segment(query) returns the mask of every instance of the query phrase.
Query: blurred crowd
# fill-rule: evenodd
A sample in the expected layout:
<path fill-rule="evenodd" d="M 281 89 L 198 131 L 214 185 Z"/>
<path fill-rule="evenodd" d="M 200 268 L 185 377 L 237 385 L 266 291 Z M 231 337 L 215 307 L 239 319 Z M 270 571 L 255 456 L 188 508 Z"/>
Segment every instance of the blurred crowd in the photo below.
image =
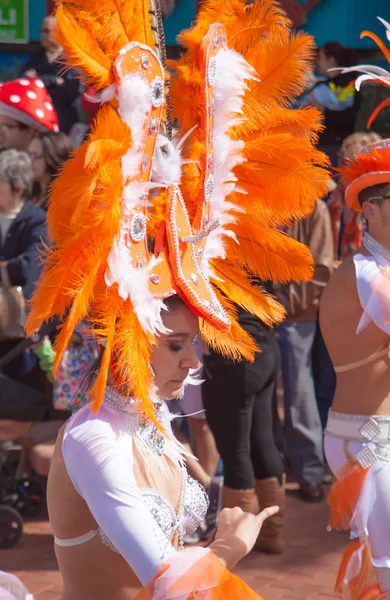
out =
<path fill-rule="evenodd" d="M 265 523 L 259 545 L 263 551 L 277 553 L 283 550 L 282 528 L 286 473 L 292 475 L 298 483 L 302 501 L 321 502 L 329 477 L 323 451 L 323 433 L 337 380 L 317 322 L 320 296 L 338 263 L 359 249 L 365 224 L 361 215 L 345 205 L 343 184 L 335 171 L 330 179 L 328 197 L 318 200 L 314 212 L 305 220 L 294 223 L 285 232 L 308 246 L 314 258 L 315 266 L 312 280 L 281 285 L 259 282 L 285 306 L 287 319 L 275 330 L 242 310 L 239 315 L 240 323 L 254 338 L 262 350 L 252 364 L 224 359 L 200 345 L 198 349 L 204 363 L 198 386 L 189 386 L 175 409 L 182 416 L 173 422 L 177 436 L 199 460 L 189 458 L 189 472 L 208 489 L 211 504 L 204 528 L 196 533 L 196 540 L 207 537 L 213 528 L 221 506 L 239 506 L 248 512 L 276 504 L 282 508 L 275 518 Z M 64 71 L 61 64 L 62 50 L 53 39 L 54 16 L 43 20 L 41 31 L 41 47 L 28 61 L 18 79 L 0 84 L 0 303 L 6 294 L 14 296 L 14 324 L 2 316 L 0 336 L 0 444 L 23 438 L 27 451 L 26 469 L 40 477 L 47 477 L 54 441 L 61 423 L 84 401 L 78 385 L 96 358 L 96 344 L 86 333 L 82 323 L 75 332 L 54 383 L 51 374 L 54 357 L 52 345 L 59 324 L 53 323 L 35 340 L 25 340 L 22 327 L 25 313 L 41 268 L 39 256 L 50 243 L 47 232 L 46 211 L 52 183 L 74 147 L 82 142 L 99 104 L 94 90 L 84 88 L 73 70 Z M 340 74 L 339 68 L 356 64 L 356 55 L 336 42 L 331 42 L 318 50 L 318 78 L 298 102 L 299 106 L 316 106 L 324 114 L 324 129 L 320 135 L 319 146 L 328 156 L 334 168 L 355 155 L 367 144 L 381 137 L 376 133 L 356 130 L 356 121 L 362 98 L 354 88 L 355 73 Z M 87 111 L 89 124 L 81 124 L 80 110 Z"/>

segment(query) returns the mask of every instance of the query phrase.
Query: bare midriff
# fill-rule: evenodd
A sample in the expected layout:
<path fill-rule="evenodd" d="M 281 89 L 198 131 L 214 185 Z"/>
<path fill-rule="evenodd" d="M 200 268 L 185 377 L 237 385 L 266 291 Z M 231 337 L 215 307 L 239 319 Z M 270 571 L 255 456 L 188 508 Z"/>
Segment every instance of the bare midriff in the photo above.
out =
<path fill-rule="evenodd" d="M 337 374 L 337 383 L 335 395 L 332 407 L 333 411 L 349 414 L 372 415 L 390 415 L 390 361 L 387 354 L 369 364 L 346 372 Z"/>

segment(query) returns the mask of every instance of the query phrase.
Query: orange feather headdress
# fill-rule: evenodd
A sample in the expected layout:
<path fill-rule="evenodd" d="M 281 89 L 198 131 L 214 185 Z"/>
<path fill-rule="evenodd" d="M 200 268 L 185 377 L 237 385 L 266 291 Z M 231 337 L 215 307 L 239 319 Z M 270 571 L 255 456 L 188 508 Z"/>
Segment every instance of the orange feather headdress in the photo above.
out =
<path fill-rule="evenodd" d="M 234 358 L 252 359 L 257 345 L 239 325 L 234 305 L 239 305 L 270 325 L 283 319 L 283 309 L 258 286 L 252 285 L 251 277 L 281 281 L 311 278 L 312 260 L 307 248 L 285 235 L 280 227 L 310 213 L 316 200 L 326 193 L 327 159 L 314 146 L 321 128 L 319 112 L 312 108 L 293 110 L 290 103 L 304 88 L 315 48 L 310 35 L 292 33 L 291 24 L 274 0 L 260 0 L 248 6 L 246 0 L 206 0 L 200 8 L 195 25 L 179 37 L 186 53 L 172 65 L 171 93 L 172 111 L 184 135 L 179 143 L 166 137 L 167 93 L 161 46 L 155 36 L 157 7 L 149 0 L 56 0 L 59 44 L 66 50 L 67 64 L 81 70 L 87 81 L 101 91 L 102 106 L 90 136 L 64 168 L 53 187 L 48 214 L 51 248 L 46 252 L 45 267 L 28 317 L 27 330 L 30 334 L 55 314 L 64 319 L 55 343 L 57 367 L 77 323 L 86 317 L 105 344 L 101 367 L 90 395 L 96 411 L 103 400 L 109 366 L 114 365 L 124 389 L 131 389 L 143 412 L 153 420 L 153 385 L 150 363 L 151 348 L 164 328 L 161 316 L 164 298 L 177 293 L 200 319 L 202 335 L 211 347 Z"/>
<path fill-rule="evenodd" d="M 358 199 L 359 193 L 366 188 L 375 185 L 383 183 L 390 183 L 390 139 L 385 139 L 371 144 L 362 149 L 354 159 L 347 160 L 343 166 L 338 170 L 344 181 L 346 186 L 345 197 L 346 201 L 354 210 L 361 211 L 362 209 Z"/>

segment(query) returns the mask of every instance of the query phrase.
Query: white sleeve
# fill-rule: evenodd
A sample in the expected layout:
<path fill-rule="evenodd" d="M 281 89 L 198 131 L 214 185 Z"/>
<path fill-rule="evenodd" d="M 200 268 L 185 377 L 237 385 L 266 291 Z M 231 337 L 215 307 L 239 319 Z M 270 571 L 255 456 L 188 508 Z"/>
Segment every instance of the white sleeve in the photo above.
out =
<path fill-rule="evenodd" d="M 383 266 L 372 256 L 368 257 L 361 254 L 356 254 L 353 258 L 356 271 L 357 289 L 360 303 L 363 309 L 363 314 L 358 325 L 357 333 L 358 335 L 371 321 L 385 333 L 390 335 L 390 270 L 388 266 Z"/>
<path fill-rule="evenodd" d="M 134 477 L 132 462 L 131 436 L 122 436 L 113 431 L 110 423 L 94 418 L 78 421 L 76 416 L 76 422 L 65 432 L 63 444 L 63 455 L 67 471 L 76 489 L 85 501 L 99 526 L 109 540 L 126 561 L 144 586 L 156 575 L 162 562 L 173 553 L 174 549 L 146 506 Z"/>

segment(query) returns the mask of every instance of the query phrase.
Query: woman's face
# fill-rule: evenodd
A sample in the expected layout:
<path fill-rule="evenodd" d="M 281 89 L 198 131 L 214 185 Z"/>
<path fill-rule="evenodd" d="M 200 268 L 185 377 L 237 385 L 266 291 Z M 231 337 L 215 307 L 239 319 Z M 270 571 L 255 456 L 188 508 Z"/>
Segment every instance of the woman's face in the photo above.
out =
<path fill-rule="evenodd" d="M 334 57 L 330 56 L 328 57 L 325 53 L 322 48 L 321 48 L 318 53 L 318 59 L 317 64 L 318 72 L 322 75 L 329 75 L 328 71 L 329 69 L 334 68 L 338 66 L 336 62 Z"/>
<path fill-rule="evenodd" d="M 11 186 L 8 180 L 3 177 L 0 177 L 0 214 L 8 214 L 12 212 L 17 206 L 21 199 L 23 193 L 23 189 L 17 190 L 12 190 Z"/>
<path fill-rule="evenodd" d="M 40 183 L 44 181 L 47 177 L 47 165 L 44 156 L 44 150 L 42 140 L 35 138 L 30 142 L 29 148 L 29 152 L 32 164 L 34 180 Z"/>
<path fill-rule="evenodd" d="M 198 332 L 198 318 L 184 305 L 180 305 L 168 311 L 163 311 L 163 321 L 166 328 L 170 330 L 170 333 L 159 335 L 158 344 L 153 350 L 151 363 L 155 374 L 154 380 L 157 387 L 159 398 L 169 400 L 180 397 L 184 381 L 187 377 L 191 369 L 196 369 L 199 365 L 199 360 L 196 353 L 194 342 Z"/>

